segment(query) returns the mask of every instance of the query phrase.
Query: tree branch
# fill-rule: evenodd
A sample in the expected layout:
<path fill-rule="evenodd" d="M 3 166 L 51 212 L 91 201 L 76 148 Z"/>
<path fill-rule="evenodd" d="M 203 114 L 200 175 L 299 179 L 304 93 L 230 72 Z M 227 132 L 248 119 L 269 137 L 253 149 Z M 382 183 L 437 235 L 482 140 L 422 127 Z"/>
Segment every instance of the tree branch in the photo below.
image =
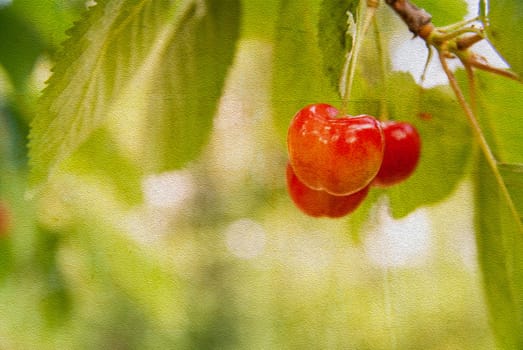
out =
<path fill-rule="evenodd" d="M 462 62 L 466 65 L 492 73 L 496 74 L 521 82 L 523 81 L 520 76 L 510 70 L 494 67 L 479 58 L 479 56 L 469 51 L 472 46 L 485 38 L 483 29 L 470 25 L 479 18 L 470 19 L 444 27 L 440 27 L 436 28 L 432 22 L 432 16 L 423 9 L 419 8 L 408 0 L 385 0 L 386 4 L 390 6 L 403 20 L 411 32 L 425 40 L 428 46 L 434 46 L 440 51 L 445 51 L 445 55 L 449 57 L 454 55 L 459 57 Z"/>
<path fill-rule="evenodd" d="M 423 9 L 419 8 L 407 0 L 386 0 L 385 2 L 400 16 L 407 25 L 409 29 L 415 36 L 419 36 L 425 39 L 430 33 L 434 27 L 432 23 L 432 16 Z"/>

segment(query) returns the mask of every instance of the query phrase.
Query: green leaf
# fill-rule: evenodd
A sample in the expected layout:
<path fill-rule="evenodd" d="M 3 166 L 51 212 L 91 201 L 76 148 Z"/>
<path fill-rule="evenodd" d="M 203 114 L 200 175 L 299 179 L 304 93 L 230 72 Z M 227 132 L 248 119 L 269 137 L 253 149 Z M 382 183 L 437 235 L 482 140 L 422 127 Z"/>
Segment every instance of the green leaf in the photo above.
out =
<path fill-rule="evenodd" d="M 514 164 L 502 163 L 498 164 L 498 168 L 503 178 L 509 192 L 510 193 L 520 217 L 523 222 L 523 164 Z"/>
<path fill-rule="evenodd" d="M 316 0 L 297 1 L 283 0 L 279 12 L 279 16 L 276 29 L 276 41 L 274 51 L 274 61 L 272 95 L 273 110 L 275 123 L 281 136 L 285 139 L 290 121 L 298 110 L 311 103 L 328 103 L 337 104 L 340 100 L 336 90 L 330 83 L 329 79 L 323 72 L 322 54 L 318 42 L 318 31 L 317 27 L 320 1 Z"/>
<path fill-rule="evenodd" d="M 350 22 L 354 23 L 358 20 L 356 14 L 360 0 L 323 0 L 320 9 L 318 27 L 318 35 L 319 45 L 322 55 L 323 66 L 325 74 L 329 77 L 334 88 L 337 89 L 343 69 L 346 55 L 352 48 L 353 39 L 351 35 L 347 32 Z"/>
<path fill-rule="evenodd" d="M 498 0 L 494 1 L 489 1 L 488 22 L 487 31 L 489 39 L 514 71 L 520 75 L 523 75 L 523 39 L 521 35 L 521 24 L 523 20 L 523 3 L 519 0 Z"/>
<path fill-rule="evenodd" d="M 478 170 L 475 174 L 476 210 L 476 237 L 479 261 L 483 275 L 484 289 L 486 294 L 491 323 L 499 345 L 503 349 L 523 349 L 523 231 L 514 219 L 501 192 L 492 172 L 483 156 L 480 155 Z M 521 198 L 523 198 L 523 183 L 521 175 L 521 166 L 513 167 L 502 166 L 502 172 L 510 185 L 510 189 L 514 198 L 519 198 L 521 210 Z"/>
<path fill-rule="evenodd" d="M 6 169 L 10 167 L 21 168 L 25 168 L 27 164 L 27 158 L 26 139 L 28 132 L 28 126 L 23 119 L 21 114 L 17 108 L 12 104 L 2 105 L 0 102 L 0 153 L 2 156 L 0 159 L 0 169 Z"/>
<path fill-rule="evenodd" d="M 74 155 L 64 162 L 63 168 L 68 172 L 87 177 L 96 178 L 99 182 L 107 186 L 111 186 L 115 193 L 123 203 L 127 203 L 131 205 L 140 203 L 142 199 L 142 191 L 141 182 L 143 173 L 138 165 L 133 162 L 128 158 L 105 128 L 101 128 L 96 130 L 88 140 L 80 146 L 78 150 Z"/>
<path fill-rule="evenodd" d="M 498 160 L 505 163 L 523 163 L 523 129 L 519 126 L 523 118 L 523 106 L 520 102 L 523 95 L 523 85 L 517 82 L 501 77 L 483 72 L 477 72 L 477 87 L 479 110 L 479 119 L 486 137 Z"/>
<path fill-rule="evenodd" d="M 14 0 L 9 6 L 13 12 L 35 31 L 43 41 L 45 49 L 51 51 L 53 54 L 60 50 L 62 44 L 67 38 L 66 32 L 80 16 L 85 7 L 85 1 L 79 0 Z"/>
<path fill-rule="evenodd" d="M 482 272 L 492 326 L 500 347 L 504 349 L 519 349 L 523 347 L 523 230 L 521 224 L 523 213 L 523 172 L 521 164 L 523 157 L 521 150 L 523 146 L 523 130 L 518 126 L 523 114 L 523 107 L 518 103 L 523 93 L 523 86 L 511 80 L 482 72 L 477 72 L 477 85 L 478 117 L 480 125 L 489 145 L 497 160 L 503 162 L 498 165 L 498 170 L 516 208 L 517 213 L 512 212 L 499 184 L 483 156 L 479 156 L 478 166 L 473 173 L 475 175 L 476 237 L 478 248 L 478 256 Z M 462 82 L 466 81 L 465 77 L 458 75 Z"/>
<path fill-rule="evenodd" d="M 200 1 L 102 0 L 86 14 L 85 18 L 74 28 L 40 102 L 38 114 L 33 123 L 30 138 L 30 161 L 34 180 L 41 181 L 57 172 L 64 161 L 68 158 L 100 127 L 106 126 L 120 146 L 145 170 L 154 171 L 181 166 L 195 157 L 205 142 L 210 131 L 213 116 L 228 67 L 232 60 L 239 29 L 239 0 Z"/>
<path fill-rule="evenodd" d="M 206 0 L 205 2 L 195 1 L 185 12 L 176 29 L 177 35 L 173 36 L 165 53 L 168 58 L 159 62 L 148 90 L 144 95 L 148 98 L 146 123 L 147 127 L 146 142 L 154 141 L 150 146 L 144 145 L 147 152 L 145 161 L 156 158 L 158 162 L 154 167 L 155 171 L 182 167 L 187 162 L 195 158 L 207 140 L 211 130 L 213 118 L 229 66 L 232 62 L 237 38 L 239 34 L 239 0 Z"/>
<path fill-rule="evenodd" d="M 401 114 L 396 114 L 395 118 L 410 121 L 417 127 L 422 141 L 422 150 L 420 161 L 414 174 L 406 181 L 391 188 L 387 192 L 389 196 L 393 215 L 397 217 L 405 216 L 420 206 L 437 203 L 451 194 L 469 170 L 469 161 L 472 154 L 473 140 L 468 123 L 463 112 L 448 90 L 444 88 L 434 88 L 422 92 L 419 101 L 419 105 L 415 112 L 402 111 Z M 400 103 L 396 102 L 396 108 L 402 108 Z"/>
<path fill-rule="evenodd" d="M 242 0 L 242 38 L 253 38 L 267 40 L 273 40 L 273 38 L 275 31 L 276 20 L 278 16 L 278 11 L 281 0 L 266 0 L 262 1 Z"/>
<path fill-rule="evenodd" d="M 10 5 L 4 8 L 0 8 L 0 64 L 4 66 L 15 88 L 22 91 L 25 88 L 25 84 L 44 45 L 38 33 L 15 12 Z"/>
<path fill-rule="evenodd" d="M 432 20 L 435 25 L 439 26 L 443 26 L 451 24 L 457 22 L 461 21 L 467 14 L 467 2 L 462 0 L 452 1 L 430 0 L 416 0 L 412 2 L 415 2 L 416 6 L 425 10 L 432 15 Z"/>
<path fill-rule="evenodd" d="M 439 87 L 428 89 L 423 89 L 417 85 L 409 73 L 394 73 L 387 76 L 386 97 L 387 108 L 390 120 L 405 121 L 409 122 L 417 128 L 422 142 L 421 155 L 417 168 L 411 177 L 404 182 L 381 191 L 389 196 L 392 213 L 394 217 L 404 217 L 419 207 L 436 203 L 444 199 L 451 194 L 469 170 L 469 161 L 471 157 L 473 140 L 466 118 L 449 89 L 445 87 Z M 358 106 L 358 113 L 365 113 L 365 110 L 378 110 L 373 104 L 379 104 L 380 92 L 383 88 L 382 82 L 377 86 L 366 86 L 362 85 L 354 91 L 355 101 L 360 101 L 363 108 Z"/>

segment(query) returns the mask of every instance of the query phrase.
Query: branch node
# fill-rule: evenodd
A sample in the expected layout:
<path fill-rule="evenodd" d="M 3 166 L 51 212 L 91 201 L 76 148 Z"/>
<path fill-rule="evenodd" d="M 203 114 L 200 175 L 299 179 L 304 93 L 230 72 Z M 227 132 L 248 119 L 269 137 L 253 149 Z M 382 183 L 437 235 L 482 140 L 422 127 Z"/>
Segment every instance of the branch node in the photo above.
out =
<path fill-rule="evenodd" d="M 386 2 L 403 20 L 407 25 L 410 31 L 416 36 L 422 36 L 421 32 L 425 33 L 427 29 L 425 26 L 432 25 L 432 16 L 423 9 L 421 9 L 416 6 L 408 1 L 404 0 L 386 0 Z"/>

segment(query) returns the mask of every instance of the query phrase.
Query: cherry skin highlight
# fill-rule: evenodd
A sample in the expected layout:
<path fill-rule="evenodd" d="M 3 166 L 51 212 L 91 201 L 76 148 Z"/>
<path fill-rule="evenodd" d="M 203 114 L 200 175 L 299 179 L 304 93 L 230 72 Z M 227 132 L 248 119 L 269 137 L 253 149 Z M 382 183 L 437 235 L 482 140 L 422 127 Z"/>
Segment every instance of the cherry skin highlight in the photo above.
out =
<path fill-rule="evenodd" d="M 322 190 L 337 196 L 355 193 L 363 189 L 371 182 L 378 172 L 382 162 L 385 139 L 380 123 L 373 116 L 363 115 L 354 117 L 346 116 L 338 116 L 338 110 L 329 104 L 312 104 L 300 110 L 294 117 L 289 127 L 288 134 L 288 152 L 291 165 L 297 177 L 307 186 L 316 190 Z"/>
<path fill-rule="evenodd" d="M 413 173 L 417 166 L 420 157 L 421 141 L 419 134 L 414 126 L 406 122 L 401 122 L 390 121 L 381 123 L 385 136 L 385 146 L 383 162 L 379 171 L 372 184 L 373 186 L 386 187 L 392 186 L 405 180 Z"/>
<path fill-rule="evenodd" d="M 366 197 L 370 186 L 368 186 L 353 194 L 344 196 L 335 196 L 321 190 L 315 190 L 308 187 L 301 182 L 295 174 L 290 164 L 288 164 L 286 172 L 287 182 L 287 187 L 291 198 L 297 207 L 304 213 L 313 217 L 321 217 L 340 218 L 356 210 Z"/>

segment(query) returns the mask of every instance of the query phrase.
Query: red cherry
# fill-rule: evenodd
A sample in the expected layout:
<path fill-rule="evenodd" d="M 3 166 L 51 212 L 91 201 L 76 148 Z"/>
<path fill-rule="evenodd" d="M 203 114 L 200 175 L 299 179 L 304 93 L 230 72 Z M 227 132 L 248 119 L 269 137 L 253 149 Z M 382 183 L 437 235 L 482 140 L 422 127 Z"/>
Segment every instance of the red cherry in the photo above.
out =
<path fill-rule="evenodd" d="M 420 155 L 421 142 L 419 134 L 414 126 L 406 122 L 399 122 L 390 121 L 381 123 L 385 136 L 385 146 L 383 162 L 379 171 L 372 184 L 376 186 L 387 187 L 403 181 L 409 177 L 414 171 L 418 163 Z"/>
<path fill-rule="evenodd" d="M 339 196 L 335 196 L 321 190 L 315 190 L 308 187 L 299 180 L 295 174 L 290 164 L 288 163 L 286 173 L 288 190 L 292 200 L 301 211 L 310 216 L 317 217 L 323 217 L 338 218 L 353 212 L 361 204 L 368 194 L 369 186 L 365 187 L 361 190 L 351 195 Z"/>
<path fill-rule="evenodd" d="M 337 117 L 339 113 L 337 109 L 327 104 L 312 104 L 302 109 L 294 116 L 288 131 L 288 150 L 291 164 L 298 178 L 309 187 L 316 190 L 323 190 L 334 195 L 347 195 L 360 191 L 368 185 L 378 172 L 383 158 L 384 138 L 380 123 L 373 117 L 365 115 L 354 117 L 347 116 Z"/>

